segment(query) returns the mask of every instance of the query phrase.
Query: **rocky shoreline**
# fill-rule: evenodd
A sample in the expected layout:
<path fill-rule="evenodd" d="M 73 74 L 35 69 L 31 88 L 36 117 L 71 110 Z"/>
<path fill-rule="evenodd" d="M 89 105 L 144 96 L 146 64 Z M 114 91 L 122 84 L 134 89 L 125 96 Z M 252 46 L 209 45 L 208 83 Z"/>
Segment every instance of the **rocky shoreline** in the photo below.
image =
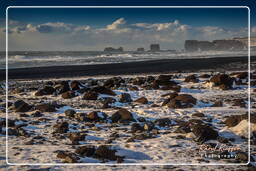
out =
<path fill-rule="evenodd" d="M 110 163 L 114 164 L 123 163 L 216 163 L 246 163 L 248 159 L 247 155 L 248 149 L 247 115 L 248 99 L 247 95 L 248 87 L 248 72 L 230 72 L 226 73 L 208 72 L 198 72 L 196 73 L 174 73 L 155 75 L 146 75 L 136 76 L 84 78 L 73 80 L 27 80 L 17 81 L 13 80 L 9 82 L 8 123 L 9 145 L 9 162 L 54 163 Z M 5 135 L 5 102 L 1 101 L 1 134 Z M 228 148 L 235 148 L 235 151 L 210 151 L 218 144 Z M 255 91 L 256 81 L 255 83 L 256 74 L 252 71 L 251 78 L 252 91 Z M 256 123 L 253 112 L 250 120 L 254 131 Z M 252 109 L 255 109 L 255 96 L 252 94 Z M 252 133 L 251 144 L 255 145 L 255 137 Z M 1 97 L 4 97 L 4 84 L 2 83 Z M 203 155 L 217 155 L 222 157 L 207 157 Z M 250 161 L 255 158 L 253 153 Z"/>

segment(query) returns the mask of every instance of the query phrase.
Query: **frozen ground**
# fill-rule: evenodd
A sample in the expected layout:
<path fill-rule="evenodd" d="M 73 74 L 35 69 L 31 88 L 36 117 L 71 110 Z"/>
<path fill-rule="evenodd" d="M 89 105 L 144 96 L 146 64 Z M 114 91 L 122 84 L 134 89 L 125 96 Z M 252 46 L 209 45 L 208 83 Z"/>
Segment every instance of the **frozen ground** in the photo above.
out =
<path fill-rule="evenodd" d="M 5 166 L 5 145 L 1 143 L 0 160 L 2 164 L 2 169 L 13 170 L 36 168 L 45 168 L 51 170 L 80 170 L 84 169 L 91 170 L 132 170 L 136 169 L 159 170 L 165 169 L 170 170 L 177 170 L 181 169 L 186 170 L 214 170 L 218 169 L 225 170 L 232 170 L 239 169 L 246 170 L 247 166 L 145 166 L 116 166 L 120 164 L 183 164 L 187 163 L 194 164 L 209 164 L 220 163 L 218 164 L 247 163 L 240 158 L 212 158 L 203 156 L 206 152 L 199 149 L 204 144 L 213 144 L 226 145 L 230 147 L 239 147 L 239 151 L 229 153 L 235 157 L 239 152 L 244 153 L 248 153 L 248 121 L 244 119 L 234 126 L 228 127 L 225 121 L 229 116 L 246 114 L 248 110 L 248 89 L 247 80 L 243 79 L 241 84 L 234 84 L 232 88 L 227 90 L 222 90 L 217 87 L 212 87 L 207 78 L 199 77 L 204 74 L 209 74 L 210 78 L 218 73 L 183 73 L 175 74 L 169 73 L 173 75 L 171 80 L 176 82 L 181 88 L 179 94 L 185 94 L 192 95 L 197 101 L 192 107 L 178 108 L 172 108 L 169 106 L 162 106 L 163 102 L 169 97 L 164 94 L 175 92 L 171 89 L 165 90 L 161 87 L 156 89 L 148 86 L 149 81 L 144 81 L 144 83 L 137 84 L 135 80 L 139 77 L 148 78 L 148 75 L 138 76 L 121 76 L 126 81 L 119 86 L 110 87 L 116 95 L 107 95 L 103 93 L 99 93 L 97 100 L 84 100 L 83 97 L 84 92 L 75 91 L 75 97 L 65 99 L 60 95 L 55 94 L 39 96 L 35 96 L 35 92 L 39 89 L 44 87 L 49 81 L 56 82 L 61 80 L 36 80 L 32 81 L 22 80 L 9 82 L 9 102 L 13 103 L 18 100 L 22 100 L 33 106 L 47 102 L 58 106 L 54 112 L 40 112 L 42 115 L 36 117 L 34 108 L 26 112 L 15 112 L 11 104 L 9 108 L 8 118 L 14 121 L 14 125 L 10 126 L 11 129 L 16 129 L 20 125 L 27 135 L 12 135 L 8 136 L 8 162 L 13 163 L 64 163 L 63 158 L 57 157 L 59 150 L 75 153 L 76 149 L 82 146 L 90 145 L 96 148 L 102 145 L 106 145 L 113 150 L 116 150 L 115 155 L 120 156 L 124 159 L 119 161 L 91 156 L 80 156 L 76 163 L 98 163 L 117 164 L 113 166 L 36 166 L 32 167 L 26 166 Z M 219 136 L 229 141 L 225 143 L 219 140 L 215 139 L 200 142 L 194 140 L 198 138 L 192 131 L 182 132 L 176 130 L 181 127 L 183 122 L 199 122 L 199 121 L 212 127 Z M 68 118 L 64 112 L 68 109 L 73 109 L 78 113 L 87 114 L 93 111 L 104 112 L 107 117 L 103 120 L 79 121 L 73 118 Z M 111 117 L 120 108 L 127 109 L 135 120 L 130 122 L 121 122 L 113 123 Z M 96 79 L 96 85 L 100 85 L 110 78 L 102 77 L 87 78 L 83 77 L 74 79 L 81 83 L 80 88 L 85 87 L 94 87 Z M 54 125 L 65 121 L 69 122 L 68 132 L 58 134 L 54 134 Z M 85 138 L 77 143 L 73 143 L 67 135 L 75 132 L 85 133 Z M 148 123 L 154 123 L 153 130 L 136 130 L 134 133 L 131 129 L 134 123 L 144 126 Z M 2 121 L 5 119 L 4 84 L 2 84 L 2 90 L 1 115 Z M 110 97 L 115 100 L 108 108 L 102 107 L 102 99 Z M 121 102 L 120 97 L 122 93 L 126 93 L 130 94 L 131 102 Z M 193 74 L 200 80 L 192 82 L 183 82 L 187 76 Z M 251 100 L 252 114 L 256 106 L 254 93 L 252 93 Z M 134 102 L 141 97 L 145 97 L 148 102 L 144 104 Z M 158 119 L 169 118 L 168 124 L 160 124 Z M 5 142 L 4 125 L 1 124 L 2 128 L 1 141 Z M 254 160 L 254 144 L 252 144 L 251 162 Z M 250 123 L 252 130 L 255 130 L 255 123 Z M 213 105 L 220 100 L 223 104 L 221 105 Z M 196 116 L 195 113 L 203 113 L 205 116 Z M 251 93 L 255 90 L 255 86 L 251 86 Z M 231 77 L 236 78 L 236 75 L 229 73 Z M 141 138 L 130 139 L 136 135 Z M 152 75 L 156 80 L 158 75 Z M 26 117 L 20 114 L 26 114 Z M 143 122 L 140 118 L 144 118 Z"/>

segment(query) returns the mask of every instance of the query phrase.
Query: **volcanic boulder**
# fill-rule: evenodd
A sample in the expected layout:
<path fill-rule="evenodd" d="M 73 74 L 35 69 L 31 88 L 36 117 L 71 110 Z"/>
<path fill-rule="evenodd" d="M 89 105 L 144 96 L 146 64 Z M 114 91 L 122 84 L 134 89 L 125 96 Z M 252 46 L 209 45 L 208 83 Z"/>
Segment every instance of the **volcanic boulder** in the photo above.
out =
<path fill-rule="evenodd" d="M 80 85 L 82 84 L 78 81 L 75 80 L 70 83 L 71 90 L 79 90 L 82 85 Z"/>
<path fill-rule="evenodd" d="M 226 74 L 217 74 L 210 78 L 210 82 L 214 84 L 214 86 L 217 86 L 224 90 L 232 88 L 233 83 L 233 79 Z"/>
<path fill-rule="evenodd" d="M 53 132 L 58 133 L 67 133 L 67 132 L 69 129 L 69 124 L 66 122 L 60 122 L 62 123 L 58 123 L 52 127 L 56 128 L 55 129 L 55 131 Z"/>
<path fill-rule="evenodd" d="M 116 150 L 109 149 L 111 148 L 105 145 L 102 145 L 98 147 L 95 152 L 94 156 L 95 158 L 104 159 L 112 160 L 113 161 L 118 159 L 118 156 L 115 155 L 116 151 Z"/>
<path fill-rule="evenodd" d="M 61 95 L 63 99 L 70 99 L 76 96 L 74 91 L 69 91 L 62 93 L 62 95 Z"/>
<path fill-rule="evenodd" d="M 86 92 L 83 97 L 84 100 L 97 100 L 98 96 L 98 93 L 91 91 L 87 92 Z"/>
<path fill-rule="evenodd" d="M 148 103 L 148 99 L 145 97 L 141 97 L 139 98 L 134 101 L 135 103 L 146 104 Z"/>
<path fill-rule="evenodd" d="M 27 112 L 33 107 L 22 100 L 17 100 L 13 105 L 16 112 Z"/>
<path fill-rule="evenodd" d="M 134 119 L 132 113 L 125 109 L 122 108 L 120 109 L 111 116 L 111 118 L 112 122 L 125 121 L 134 121 Z"/>
<path fill-rule="evenodd" d="M 75 116 L 76 111 L 72 109 L 68 109 L 64 112 L 67 117 L 72 118 Z"/>
<path fill-rule="evenodd" d="M 194 75 L 190 75 L 185 78 L 184 82 L 188 82 L 197 83 L 199 82 L 198 77 L 197 79 L 196 75 L 192 74 Z"/>
<path fill-rule="evenodd" d="M 62 81 L 54 87 L 56 91 L 57 94 L 61 94 L 64 93 L 68 91 L 70 91 L 70 89 L 68 81 Z"/>
<path fill-rule="evenodd" d="M 104 94 L 114 96 L 116 95 L 116 93 L 110 89 L 107 88 L 103 86 L 98 86 L 93 88 L 90 90 L 96 92 L 100 94 Z"/>
<path fill-rule="evenodd" d="M 90 120 L 93 121 L 97 121 L 102 120 L 107 118 L 107 115 L 105 113 L 97 111 L 92 111 L 94 112 L 90 112 L 89 115 L 88 113 L 86 117 Z"/>
<path fill-rule="evenodd" d="M 94 154 L 96 150 L 94 146 L 87 145 L 85 146 L 81 146 L 76 149 L 75 152 L 76 153 L 82 156 L 90 157 L 94 155 L 92 154 Z"/>
<path fill-rule="evenodd" d="M 50 94 L 52 94 L 56 91 L 55 90 L 53 87 L 49 86 L 45 86 L 44 88 L 38 90 L 35 94 L 35 96 L 52 95 Z"/>
<path fill-rule="evenodd" d="M 126 93 L 122 93 L 120 96 L 120 100 L 119 101 L 123 103 L 132 102 L 132 100 L 130 94 Z"/>
<path fill-rule="evenodd" d="M 193 124 L 195 125 L 191 126 L 191 130 L 194 134 L 196 137 L 196 139 L 195 140 L 200 143 L 204 143 L 205 141 L 212 140 L 216 140 L 218 136 L 218 132 L 214 130 L 214 129 L 207 125 L 201 124 Z"/>
<path fill-rule="evenodd" d="M 42 112 L 55 112 L 56 110 L 55 105 L 48 103 L 43 103 L 45 104 L 40 104 L 35 106 L 36 109 Z"/>
<path fill-rule="evenodd" d="M 194 106 L 197 102 L 197 98 L 196 100 L 193 96 L 186 94 L 181 94 L 175 97 L 176 98 L 171 99 L 169 103 L 167 103 L 167 106 L 171 108 L 190 108 Z"/>

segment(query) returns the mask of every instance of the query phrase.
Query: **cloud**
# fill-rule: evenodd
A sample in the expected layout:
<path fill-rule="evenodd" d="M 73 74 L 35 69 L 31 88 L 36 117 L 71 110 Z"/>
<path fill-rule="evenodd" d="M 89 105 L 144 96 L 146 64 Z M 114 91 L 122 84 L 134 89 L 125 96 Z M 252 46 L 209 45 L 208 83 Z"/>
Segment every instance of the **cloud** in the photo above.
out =
<path fill-rule="evenodd" d="M 228 29 L 217 26 L 205 26 L 197 27 L 185 24 L 177 20 L 159 23 L 129 23 L 124 18 L 120 18 L 105 26 L 100 28 L 94 28 L 93 26 L 85 25 L 78 25 L 60 22 L 53 22 L 37 24 L 24 23 L 17 21 L 13 21 L 9 22 L 9 48 L 12 50 L 101 50 L 107 46 L 124 46 L 125 50 L 133 50 L 139 47 L 143 47 L 147 48 L 152 43 L 159 43 L 163 49 L 182 49 L 184 46 L 184 41 L 188 39 L 206 40 L 223 39 L 236 37 L 247 36 L 247 28 Z M 4 27 L 0 27 L 0 39 L 3 39 L 5 30 Z M 256 35 L 256 27 L 252 27 L 251 32 Z"/>
<path fill-rule="evenodd" d="M 119 18 L 121 19 L 118 19 L 111 24 L 109 25 L 107 25 L 106 30 L 112 30 L 119 29 L 121 26 L 126 24 L 126 20 L 125 22 L 124 18 Z"/>

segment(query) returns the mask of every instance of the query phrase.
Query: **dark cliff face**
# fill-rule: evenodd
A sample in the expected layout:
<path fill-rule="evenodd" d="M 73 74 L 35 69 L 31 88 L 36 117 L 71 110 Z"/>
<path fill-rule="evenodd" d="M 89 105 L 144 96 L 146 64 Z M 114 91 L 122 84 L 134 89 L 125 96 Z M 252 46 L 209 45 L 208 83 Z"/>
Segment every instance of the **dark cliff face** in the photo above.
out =
<path fill-rule="evenodd" d="M 215 40 L 211 42 L 209 41 L 188 40 L 187 40 L 185 42 L 185 50 L 188 52 L 203 51 L 215 50 L 216 51 L 235 51 L 242 50 L 246 48 L 246 46 L 243 42 L 236 40 Z"/>

